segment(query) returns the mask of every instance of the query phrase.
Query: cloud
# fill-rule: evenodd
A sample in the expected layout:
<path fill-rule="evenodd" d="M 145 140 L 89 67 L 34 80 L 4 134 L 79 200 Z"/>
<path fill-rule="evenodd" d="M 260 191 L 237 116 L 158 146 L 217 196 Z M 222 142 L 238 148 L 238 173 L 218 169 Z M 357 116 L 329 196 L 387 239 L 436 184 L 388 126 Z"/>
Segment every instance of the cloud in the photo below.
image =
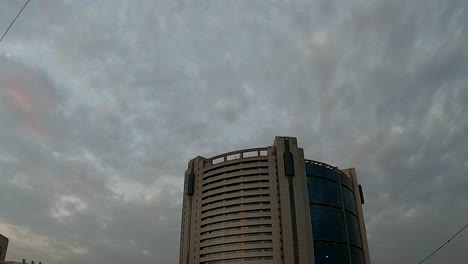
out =
<path fill-rule="evenodd" d="M 68 217 L 75 213 L 82 213 L 87 209 L 88 205 L 78 198 L 73 196 L 69 196 L 63 195 L 58 198 L 58 200 L 52 209 L 51 213 L 52 217 L 57 219 L 60 220 L 60 219 Z"/>
<path fill-rule="evenodd" d="M 275 135 L 296 136 L 307 157 L 334 164 L 342 168 L 355 167 L 366 196 L 365 211 L 372 261 L 376 263 L 415 263 L 464 225 L 468 214 L 466 190 L 468 183 L 463 171 L 468 170 L 466 136 L 468 132 L 466 74 L 468 67 L 468 5 L 463 1 L 402 0 L 346 1 L 266 1 L 205 2 L 185 0 L 181 1 L 139 1 L 138 5 L 125 1 L 51 1 L 31 2 L 0 46 L 0 146 L 0 231 L 13 238 L 8 259 L 41 259 L 45 263 L 115 263 L 142 262 L 177 263 L 183 176 L 188 161 L 198 155 L 208 157 L 235 149 L 271 145 Z M 456 263 L 465 258 L 466 235 L 461 235 L 435 256 L 433 262 Z M 0 25 L 6 25 L 22 3 L 4 0 L 0 5 Z"/>

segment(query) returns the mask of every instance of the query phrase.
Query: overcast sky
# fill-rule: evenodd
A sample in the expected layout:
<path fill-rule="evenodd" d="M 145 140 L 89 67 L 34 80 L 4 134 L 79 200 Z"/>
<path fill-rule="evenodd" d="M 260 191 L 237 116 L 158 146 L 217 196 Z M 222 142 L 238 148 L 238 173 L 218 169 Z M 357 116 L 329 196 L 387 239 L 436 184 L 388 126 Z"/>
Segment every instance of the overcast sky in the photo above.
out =
<path fill-rule="evenodd" d="M 189 160 L 198 155 L 206 157 L 237 149 L 272 145 L 275 135 L 296 136 L 307 157 L 345 168 L 355 167 L 366 198 L 364 209 L 372 262 L 378 264 L 410 264 L 418 262 L 468 222 L 468 0 L 177 0 L 102 1 L 32 0 L 0 45 L 0 232 L 10 238 L 8 260 L 31 259 L 49 264 L 112 263 L 178 263 L 178 257 L 183 175 Z M 467 263 L 468 229 L 426 263 Z M 4 31 L 25 1 L 0 0 L 0 33 Z"/>

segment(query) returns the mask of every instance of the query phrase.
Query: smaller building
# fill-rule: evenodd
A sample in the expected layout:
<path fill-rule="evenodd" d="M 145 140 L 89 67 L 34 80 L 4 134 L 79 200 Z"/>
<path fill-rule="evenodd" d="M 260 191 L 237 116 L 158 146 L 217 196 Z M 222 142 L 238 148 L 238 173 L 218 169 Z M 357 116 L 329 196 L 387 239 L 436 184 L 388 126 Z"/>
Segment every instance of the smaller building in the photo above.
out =
<path fill-rule="evenodd" d="M 35 262 L 34 261 L 28 262 L 24 259 L 23 258 L 22 262 L 12 261 L 0 262 L 0 264 L 35 264 Z M 42 264 L 42 262 L 39 262 L 39 264 Z"/>
<path fill-rule="evenodd" d="M 9 241 L 8 238 L 0 234 L 0 263 L 3 263 L 5 260 L 7 250 Z"/>
<path fill-rule="evenodd" d="M 34 263 L 36 262 L 32 261 L 29 263 L 24 259 L 23 258 L 22 262 L 21 262 L 12 261 L 2 262 L 0 264 L 36 264 Z M 42 264 L 40 261 L 39 264 Z"/>
<path fill-rule="evenodd" d="M 35 262 L 34 261 L 28 262 L 24 259 L 23 258 L 22 262 L 10 261 L 5 261 L 9 240 L 8 238 L 0 234 L 0 264 L 35 264 Z M 39 264 L 42 264 L 40 261 Z"/>

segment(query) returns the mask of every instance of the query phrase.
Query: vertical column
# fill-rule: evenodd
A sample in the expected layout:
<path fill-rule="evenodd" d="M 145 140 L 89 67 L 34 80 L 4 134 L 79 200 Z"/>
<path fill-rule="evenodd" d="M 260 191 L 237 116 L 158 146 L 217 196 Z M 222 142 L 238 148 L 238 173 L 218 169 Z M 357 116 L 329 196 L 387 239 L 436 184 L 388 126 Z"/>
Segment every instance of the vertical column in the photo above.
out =
<path fill-rule="evenodd" d="M 283 252 L 284 263 L 294 263 L 293 238 L 292 230 L 291 211 L 289 200 L 289 195 L 288 180 L 285 174 L 284 155 L 285 149 L 284 142 L 283 138 L 277 137 L 275 139 L 274 145 L 276 148 L 276 159 L 279 188 L 280 209 L 281 221 L 281 230 L 282 238 Z"/>
<path fill-rule="evenodd" d="M 192 203 L 193 187 L 193 160 L 191 160 L 188 165 L 188 168 L 185 173 L 184 182 L 184 192 L 183 199 L 181 231 L 180 244 L 179 264 L 189 264 L 190 250 L 190 246 L 191 214 Z"/>
<path fill-rule="evenodd" d="M 308 195 L 307 184 L 307 180 L 305 168 L 304 154 L 303 149 L 298 147 L 297 140 L 296 138 L 290 138 L 290 150 L 294 158 L 294 169 L 295 175 L 293 178 L 295 200 L 296 206 L 296 215 L 298 230 L 298 239 L 299 243 L 298 246 L 301 264 L 314 263 L 314 258 L 313 239 Z"/>
<path fill-rule="evenodd" d="M 203 167 L 205 159 L 201 157 L 197 157 L 190 161 L 185 175 L 184 190 L 184 194 L 182 214 L 181 237 L 180 248 L 179 264 L 192 264 L 199 263 L 199 246 L 200 238 L 198 234 L 200 229 L 200 224 L 201 216 L 199 212 L 200 211 L 201 197 L 201 180 L 203 173 Z"/>
<path fill-rule="evenodd" d="M 200 261 L 200 232 L 201 224 L 200 226 L 201 218 L 201 204 L 202 184 L 203 170 L 205 159 L 200 157 L 196 157 L 193 164 L 194 184 L 194 190 L 192 198 L 192 204 L 191 231 L 190 262 L 187 264 L 198 264 Z"/>
<path fill-rule="evenodd" d="M 268 160 L 270 183 L 270 188 L 271 210 L 272 224 L 273 256 L 274 264 L 284 264 L 283 257 L 283 253 L 281 249 L 283 248 L 281 229 L 282 224 L 281 220 L 280 207 L 280 200 L 278 172 L 276 158 L 276 147 L 268 147 Z"/>
<path fill-rule="evenodd" d="M 303 150 L 297 147 L 297 142 L 296 138 L 289 138 L 277 137 L 274 144 L 277 154 L 277 160 L 280 200 L 284 259 L 285 263 L 305 264 L 314 263 L 313 250 L 312 230 L 311 226 L 307 190 L 307 179 L 305 173 L 305 166 L 303 154 Z"/>

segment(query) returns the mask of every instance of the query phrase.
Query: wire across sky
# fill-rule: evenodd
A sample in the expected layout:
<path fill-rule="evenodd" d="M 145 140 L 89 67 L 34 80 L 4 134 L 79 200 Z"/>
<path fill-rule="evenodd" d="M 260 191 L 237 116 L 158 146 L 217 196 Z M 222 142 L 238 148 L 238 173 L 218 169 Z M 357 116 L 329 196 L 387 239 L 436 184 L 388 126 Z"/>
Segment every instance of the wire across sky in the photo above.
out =
<path fill-rule="evenodd" d="M 0 44 L 4 38 L 17 19 L 21 14 L 27 5 L 30 1 L 31 0 L 27 0 L 21 9 L 5 31 L 0 39 Z"/>

